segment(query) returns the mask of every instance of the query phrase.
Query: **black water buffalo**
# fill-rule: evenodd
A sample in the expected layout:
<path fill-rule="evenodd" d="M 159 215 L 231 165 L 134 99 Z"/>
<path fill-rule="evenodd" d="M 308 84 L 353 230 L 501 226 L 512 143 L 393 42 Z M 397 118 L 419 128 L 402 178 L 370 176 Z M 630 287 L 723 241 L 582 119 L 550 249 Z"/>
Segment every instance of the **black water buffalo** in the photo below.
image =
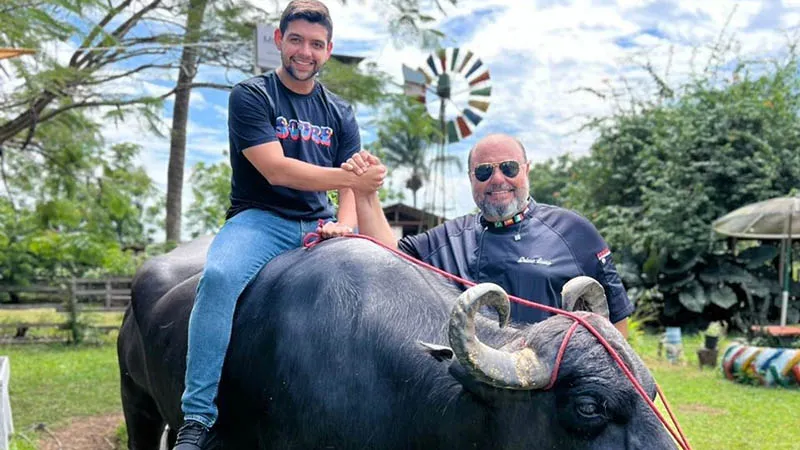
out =
<path fill-rule="evenodd" d="M 488 303 L 503 315 L 508 308 L 506 295 L 495 285 L 480 285 L 464 293 L 439 277 L 363 239 L 334 239 L 310 249 L 297 249 L 274 259 L 243 294 L 237 306 L 232 337 L 219 390 L 219 449 L 675 449 L 670 436 L 594 336 L 580 326 L 569 340 L 554 386 L 546 391 L 558 349 L 573 320 L 559 315 L 534 325 L 498 327 L 497 321 L 477 310 Z M 126 314 L 118 343 L 123 405 L 131 449 L 155 449 L 165 422 L 175 431 L 181 424 L 180 398 L 183 389 L 188 319 L 208 240 L 187 245 L 146 263 L 135 277 L 132 306 Z M 614 327 L 599 315 L 581 312 L 618 352 L 652 398 L 655 388 L 651 375 Z M 578 301 L 592 303 L 588 295 Z"/>

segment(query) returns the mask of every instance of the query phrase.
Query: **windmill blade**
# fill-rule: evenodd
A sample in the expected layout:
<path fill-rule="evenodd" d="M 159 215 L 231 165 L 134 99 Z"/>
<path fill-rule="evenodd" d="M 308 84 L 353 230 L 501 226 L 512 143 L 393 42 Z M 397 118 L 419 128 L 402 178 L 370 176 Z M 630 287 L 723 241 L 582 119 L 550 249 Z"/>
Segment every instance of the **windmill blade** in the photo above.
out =
<path fill-rule="evenodd" d="M 469 109 L 464 109 L 463 112 L 464 116 L 475 126 L 477 127 L 478 124 L 482 121 L 482 117 L 473 111 Z"/>
<path fill-rule="evenodd" d="M 474 55 L 471 51 L 467 51 L 467 53 L 463 61 L 458 70 L 459 73 L 463 72 L 463 71 L 465 67 L 470 61 Z"/>
<path fill-rule="evenodd" d="M 450 69 L 451 72 L 455 72 L 455 68 L 457 60 L 458 60 L 459 52 L 459 48 L 454 48 L 452 51 L 452 56 L 451 60 Z"/>
<path fill-rule="evenodd" d="M 463 116 L 457 116 L 456 120 L 462 139 L 468 137 L 473 133 Z"/>
<path fill-rule="evenodd" d="M 482 82 L 491 80 L 490 79 L 490 75 L 488 70 L 485 71 L 471 81 L 468 82 L 469 86 L 473 87 L 481 83 Z"/>
<path fill-rule="evenodd" d="M 476 96 L 483 97 L 484 97 L 484 99 L 488 101 L 488 98 L 491 94 L 491 87 L 484 87 L 486 88 L 477 89 L 470 92 L 470 97 Z"/>
<path fill-rule="evenodd" d="M 447 49 L 440 49 L 437 53 L 439 61 L 441 65 L 441 73 L 443 74 L 448 72 L 447 67 Z"/>
<path fill-rule="evenodd" d="M 438 77 L 439 75 L 439 71 L 438 71 L 436 62 L 434 59 L 434 55 L 432 54 L 430 55 L 429 55 L 426 61 L 426 62 L 428 66 L 431 70 L 434 76 Z"/>
<path fill-rule="evenodd" d="M 426 104 L 434 102 L 439 103 L 438 112 L 434 117 L 440 120 L 443 133 L 443 145 L 456 142 L 474 134 L 476 128 L 483 120 L 489 108 L 492 86 L 490 70 L 472 51 L 455 48 L 440 49 L 428 55 L 423 65 L 419 69 L 415 70 L 403 64 L 404 84 L 404 92 L 408 95 L 416 98 Z M 448 119 L 446 113 L 451 107 L 456 114 Z M 450 87 L 461 87 L 466 86 L 456 92 L 452 91 Z M 433 106 L 427 110 L 433 115 Z M 435 96 L 427 97 L 428 91 Z M 454 80 L 458 84 L 451 84 Z"/>
<path fill-rule="evenodd" d="M 468 105 L 473 108 L 477 109 L 485 113 L 486 111 L 487 113 L 489 105 L 488 101 L 470 100 L 469 99 Z"/>

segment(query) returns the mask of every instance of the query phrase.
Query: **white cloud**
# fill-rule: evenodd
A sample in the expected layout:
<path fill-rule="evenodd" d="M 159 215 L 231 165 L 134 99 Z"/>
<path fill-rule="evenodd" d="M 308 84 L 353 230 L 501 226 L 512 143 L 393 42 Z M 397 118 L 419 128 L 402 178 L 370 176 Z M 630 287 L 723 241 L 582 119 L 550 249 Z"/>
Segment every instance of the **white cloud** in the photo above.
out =
<path fill-rule="evenodd" d="M 446 6 L 447 17 L 432 9 L 438 25 L 450 31 L 450 44 L 473 50 L 492 71 L 493 90 L 490 109 L 474 136 L 450 147 L 447 152 L 466 160 L 466 151 L 482 136 L 490 132 L 507 132 L 518 136 L 527 147 L 530 159 L 539 161 L 568 152 L 578 155 L 587 153 L 596 135 L 578 130 L 588 117 L 607 115 L 615 104 L 579 89 L 590 88 L 607 93 L 612 88 L 623 96 L 619 101 L 625 105 L 627 88 L 640 97 L 653 92 L 654 84 L 641 65 L 649 60 L 657 74 L 674 85 L 705 66 L 720 36 L 736 36 L 740 55 L 760 57 L 773 55 L 788 42 L 780 26 L 791 28 L 800 23 L 800 5 L 784 0 L 784 6 L 793 6 L 793 10 L 770 10 L 763 1 L 745 0 L 735 2 L 682 0 L 671 1 L 617 0 L 614 6 L 596 6 L 589 0 L 562 2 L 506 0 L 459 0 L 457 7 Z M 337 50 L 365 55 L 398 82 L 402 82 L 401 65 L 422 66 L 428 52 L 409 46 L 395 47 L 387 27 L 385 3 L 379 0 L 348 1 L 346 6 L 332 0 L 327 3 L 334 19 L 334 38 Z M 223 158 L 221 152 L 227 148 L 227 97 L 197 90 L 192 93 L 192 109 L 187 140 L 187 163 L 199 160 L 215 162 Z M 141 161 L 161 187 L 165 187 L 169 143 L 144 132 L 137 124 L 126 123 L 121 127 L 107 127 L 105 133 L 109 141 L 127 140 L 144 145 Z M 173 87 L 177 75 L 175 71 L 144 75 L 114 86 L 115 92 L 157 95 Z M 448 217 L 474 210 L 466 175 L 453 172 L 446 175 Z M 195 80 L 220 83 L 234 83 L 249 75 L 204 66 Z M 359 118 L 365 143 L 375 135 L 370 119 L 376 112 L 360 107 Z M 404 188 L 404 172 L 398 169 L 390 176 L 397 189 Z M 69 56 L 69 44 L 53 43 L 52 53 Z M 420 190 L 420 201 L 430 202 L 432 183 Z M 168 130 L 172 103 L 163 110 Z M 288 1 L 281 0 L 274 10 L 278 14 Z M 273 2 L 266 0 L 261 6 L 272 10 Z M 14 79 L 0 89 L 8 89 Z M 412 202 L 407 192 L 406 203 Z"/>
<path fill-rule="evenodd" d="M 790 28 L 797 29 L 800 24 L 800 11 L 796 12 L 792 12 L 784 14 L 781 18 L 782 20 L 782 26 L 788 29 Z M 797 3 L 800 5 L 800 2 Z M 800 10 L 800 7 L 797 8 Z"/>
<path fill-rule="evenodd" d="M 221 119 L 223 121 L 217 123 L 221 123 L 226 124 L 227 122 L 228 110 L 227 105 L 223 106 L 218 104 L 213 104 L 212 106 L 213 110 L 217 113 L 217 118 Z"/>

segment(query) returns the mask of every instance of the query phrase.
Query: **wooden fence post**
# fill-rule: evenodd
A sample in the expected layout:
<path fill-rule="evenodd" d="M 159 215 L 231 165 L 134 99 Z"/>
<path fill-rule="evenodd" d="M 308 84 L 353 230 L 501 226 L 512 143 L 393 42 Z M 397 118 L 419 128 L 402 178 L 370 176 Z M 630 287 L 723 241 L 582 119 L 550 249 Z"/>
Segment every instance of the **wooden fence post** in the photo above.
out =
<path fill-rule="evenodd" d="M 8 390 L 8 386 L 10 378 L 10 359 L 6 356 L 0 356 L 0 450 L 7 450 L 9 447 L 9 440 L 10 436 L 14 431 L 13 423 Z"/>
<path fill-rule="evenodd" d="M 68 320 L 68 327 L 69 325 L 73 345 L 81 342 L 81 332 L 79 323 L 79 316 L 77 294 L 77 281 L 75 277 L 71 277 L 70 289 L 67 308 Z"/>
<path fill-rule="evenodd" d="M 111 307 L 112 295 L 112 287 L 111 278 L 107 277 L 105 281 L 105 308 L 109 308 Z"/>
<path fill-rule="evenodd" d="M 73 306 L 74 308 L 77 304 L 77 281 L 75 277 L 71 277 L 71 282 L 69 296 L 69 305 Z"/>

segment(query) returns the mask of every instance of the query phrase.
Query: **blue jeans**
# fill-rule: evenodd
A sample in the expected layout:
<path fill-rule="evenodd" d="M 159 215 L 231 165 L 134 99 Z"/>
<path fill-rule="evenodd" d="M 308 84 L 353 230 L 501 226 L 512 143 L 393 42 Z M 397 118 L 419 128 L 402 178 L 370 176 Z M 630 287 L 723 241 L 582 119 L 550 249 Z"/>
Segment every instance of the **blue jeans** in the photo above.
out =
<path fill-rule="evenodd" d="M 305 234 L 317 230 L 317 220 L 297 221 L 283 218 L 273 213 L 257 209 L 248 209 L 238 214 L 226 222 L 211 243 L 189 322 L 188 335 L 187 366 L 185 377 L 185 390 L 182 397 L 182 409 L 185 420 L 194 420 L 210 428 L 216 422 L 218 411 L 215 401 L 223 365 L 231 335 L 234 311 L 239 296 L 265 265 L 274 257 L 288 250 L 300 247 Z"/>

